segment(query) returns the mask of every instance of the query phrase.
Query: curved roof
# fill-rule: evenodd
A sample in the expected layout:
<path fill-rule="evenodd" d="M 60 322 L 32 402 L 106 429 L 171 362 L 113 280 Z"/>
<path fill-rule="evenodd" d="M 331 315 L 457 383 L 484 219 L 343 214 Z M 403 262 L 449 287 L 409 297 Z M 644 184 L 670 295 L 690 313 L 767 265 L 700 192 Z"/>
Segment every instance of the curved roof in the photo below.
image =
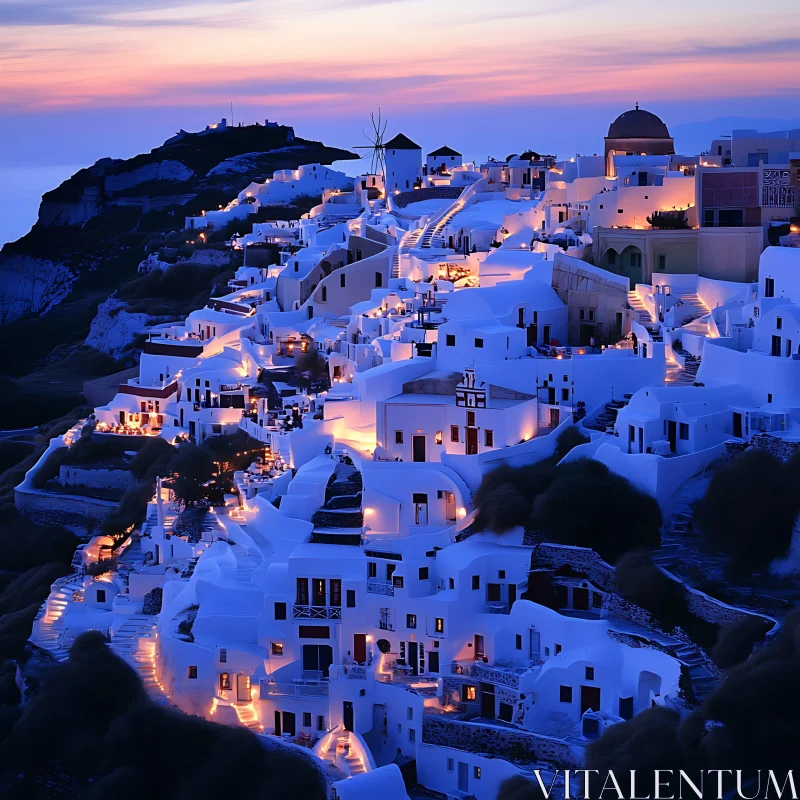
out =
<path fill-rule="evenodd" d="M 652 113 L 639 108 L 637 103 L 635 108 L 620 115 L 611 124 L 606 138 L 613 139 L 667 139 L 671 138 L 666 125 L 659 117 Z"/>

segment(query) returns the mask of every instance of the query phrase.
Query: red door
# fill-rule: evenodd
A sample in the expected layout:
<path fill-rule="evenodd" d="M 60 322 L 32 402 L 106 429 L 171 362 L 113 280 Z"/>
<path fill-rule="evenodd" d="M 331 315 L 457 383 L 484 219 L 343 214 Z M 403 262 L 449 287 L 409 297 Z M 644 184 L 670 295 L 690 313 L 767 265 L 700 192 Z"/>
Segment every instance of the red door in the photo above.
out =
<path fill-rule="evenodd" d="M 354 636 L 353 657 L 355 662 L 359 664 L 365 664 L 367 659 L 366 648 L 366 634 L 355 633 Z"/>

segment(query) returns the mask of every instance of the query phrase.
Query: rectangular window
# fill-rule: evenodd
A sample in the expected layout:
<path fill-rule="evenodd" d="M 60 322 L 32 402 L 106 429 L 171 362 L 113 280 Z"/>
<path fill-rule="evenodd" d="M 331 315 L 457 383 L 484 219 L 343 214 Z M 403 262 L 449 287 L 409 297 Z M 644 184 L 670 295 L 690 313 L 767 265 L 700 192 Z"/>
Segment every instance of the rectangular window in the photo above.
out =
<path fill-rule="evenodd" d="M 219 650 L 219 662 L 222 663 L 226 663 L 227 661 L 227 649 L 223 649 L 225 648 Z"/>
<path fill-rule="evenodd" d="M 587 666 L 585 669 L 585 677 L 587 681 L 593 681 L 595 676 L 595 671 L 594 667 Z"/>
<path fill-rule="evenodd" d="M 346 606 L 349 608 L 356 608 L 356 590 L 352 589 L 348 589 L 346 592 Z"/>
<path fill-rule="evenodd" d="M 225 672 L 220 674 L 219 679 L 219 688 L 223 691 L 231 689 L 232 685 L 230 673 Z"/>
<path fill-rule="evenodd" d="M 395 443 L 398 444 L 403 444 L 404 442 L 404 432 L 400 430 L 396 431 L 395 432 Z"/>
<path fill-rule="evenodd" d="M 585 318 L 585 310 L 584 308 L 580 308 L 579 311 L 579 320 L 584 320 Z"/>
<path fill-rule="evenodd" d="M 413 743 L 416 739 L 416 733 L 415 729 L 411 728 L 410 727 L 408 731 L 409 737 L 409 741 Z"/>
<path fill-rule="evenodd" d="M 523 638 L 521 634 L 516 634 L 516 649 L 518 650 L 522 650 L 523 648 Z"/>
<path fill-rule="evenodd" d="M 395 588 L 404 588 L 404 580 L 403 576 L 392 576 L 392 586 Z"/>
<path fill-rule="evenodd" d="M 679 423 L 679 435 L 681 440 L 689 440 L 689 425 L 685 423 Z"/>
<path fill-rule="evenodd" d="M 435 618 L 435 632 L 444 634 L 444 622 L 443 618 Z"/>
<path fill-rule="evenodd" d="M 448 347 L 454 347 L 456 344 L 456 338 L 454 334 L 446 334 L 445 339 L 445 345 Z"/>
<path fill-rule="evenodd" d="M 484 443 L 486 447 L 494 447 L 493 436 L 493 430 L 487 428 L 484 432 Z"/>
<path fill-rule="evenodd" d="M 296 593 L 296 605 L 309 605 L 309 593 L 308 578 L 297 578 L 296 585 L 297 590 Z"/>
<path fill-rule="evenodd" d="M 274 602 L 274 620 L 287 620 L 287 604 L 284 602 Z"/>
<path fill-rule="evenodd" d="M 415 614 L 407 614 L 406 627 L 410 629 L 416 629 L 417 625 L 417 619 Z"/>
<path fill-rule="evenodd" d="M 561 685 L 560 688 L 560 702 L 565 703 L 572 703 L 572 686 L 565 686 Z"/>
<path fill-rule="evenodd" d="M 595 317 L 595 310 L 594 308 L 590 308 L 589 310 L 588 308 L 588 317 L 589 321 L 594 321 Z"/>
<path fill-rule="evenodd" d="M 630 258 L 631 267 L 637 268 L 641 268 L 641 253 L 631 253 Z"/>
<path fill-rule="evenodd" d="M 449 589 L 454 589 L 455 587 L 455 583 L 454 578 L 450 577 L 449 580 Z"/>
<path fill-rule="evenodd" d="M 477 766 L 474 766 L 473 770 L 473 774 L 475 779 L 480 779 L 481 777 L 481 768 Z"/>
<path fill-rule="evenodd" d="M 454 772 L 454 759 L 452 758 L 448 758 L 447 761 L 447 771 L 452 772 Z"/>
<path fill-rule="evenodd" d="M 188 667 L 188 679 L 198 679 L 198 667 L 194 665 Z"/>
<path fill-rule="evenodd" d="M 477 348 L 483 348 L 484 346 L 484 342 L 483 338 L 475 338 L 474 342 L 474 346 Z"/>
<path fill-rule="evenodd" d="M 303 712 L 303 727 L 310 728 L 312 724 L 312 714 L 309 712 Z"/>
<path fill-rule="evenodd" d="M 774 292 L 775 292 L 774 282 L 774 278 L 765 278 L 765 288 L 764 295 L 767 299 L 775 296 Z"/>
<path fill-rule="evenodd" d="M 477 687 L 473 685 L 462 685 L 462 701 L 473 701 L 477 699 Z"/>
<path fill-rule="evenodd" d="M 330 630 L 329 626 L 304 626 L 300 625 L 298 629 L 298 637 L 308 639 L 330 639 Z"/>
<path fill-rule="evenodd" d="M 317 715 L 317 722 L 316 727 L 317 731 L 325 731 L 325 717 L 322 715 Z"/>
<path fill-rule="evenodd" d="M 283 656 L 284 647 L 282 643 L 276 642 L 271 642 L 271 654 L 274 656 Z"/>
<path fill-rule="evenodd" d="M 346 284 L 346 276 L 343 272 L 340 275 L 340 286 L 341 288 L 345 288 Z"/>
<path fill-rule="evenodd" d="M 562 652 L 562 647 L 559 643 L 555 643 L 555 649 L 554 651 L 556 656 Z"/>
<path fill-rule="evenodd" d="M 561 393 L 561 398 L 562 402 L 568 402 L 569 400 L 569 389 L 567 388 L 562 388 Z"/>
<path fill-rule="evenodd" d="M 407 707 L 407 720 L 413 720 L 413 708 L 411 707 Z"/>
<path fill-rule="evenodd" d="M 373 578 L 377 577 L 377 563 L 369 561 L 368 564 L 368 577 Z"/>
<path fill-rule="evenodd" d="M 330 579 L 330 606 L 335 607 L 341 607 L 341 579 Z"/>
<path fill-rule="evenodd" d="M 472 578 L 472 590 L 476 590 L 480 589 L 480 576 L 478 575 L 473 575 Z"/>
<path fill-rule="evenodd" d="M 451 442 L 459 442 L 459 427 L 453 424 L 450 428 L 450 436 Z"/>
<path fill-rule="evenodd" d="M 420 567 L 418 571 L 419 576 L 419 580 L 429 580 L 429 567 Z"/>
<path fill-rule="evenodd" d="M 106 603 L 106 591 L 99 588 L 96 592 L 96 599 L 98 603 Z"/>
<path fill-rule="evenodd" d="M 666 268 L 666 256 L 664 255 L 659 255 L 658 258 L 658 269 L 663 270 L 667 269 Z"/>
<path fill-rule="evenodd" d="M 777 330 L 781 330 L 782 328 L 782 318 L 777 316 L 776 321 L 776 326 Z"/>
<path fill-rule="evenodd" d="M 503 580 L 506 578 L 506 570 L 498 570 L 498 579 Z"/>

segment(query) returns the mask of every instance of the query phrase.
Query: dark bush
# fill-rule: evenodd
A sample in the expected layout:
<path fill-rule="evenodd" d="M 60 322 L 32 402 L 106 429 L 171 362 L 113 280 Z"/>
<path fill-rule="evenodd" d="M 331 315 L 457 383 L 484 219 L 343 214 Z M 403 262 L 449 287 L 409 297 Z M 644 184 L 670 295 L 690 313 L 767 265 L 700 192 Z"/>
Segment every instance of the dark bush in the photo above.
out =
<path fill-rule="evenodd" d="M 175 454 L 175 449 L 171 444 L 161 437 L 150 437 L 142 448 L 137 452 L 130 465 L 130 472 L 138 479 L 154 479 L 157 475 L 166 473 L 169 462 Z"/>
<path fill-rule="evenodd" d="M 639 549 L 625 554 L 618 560 L 615 569 L 615 587 L 618 594 L 624 599 L 648 611 L 665 630 L 670 630 L 681 623 L 687 612 L 684 586 L 678 582 L 670 578 L 654 564 L 648 551 Z"/>
<path fill-rule="evenodd" d="M 573 425 L 565 429 L 559 436 L 556 443 L 555 456 L 556 461 L 560 461 L 575 447 L 587 443 L 591 440 L 582 434 L 577 427 Z"/>
<path fill-rule="evenodd" d="M 109 557 L 111 558 L 99 559 L 98 561 L 86 566 L 85 570 L 85 574 L 91 576 L 97 576 L 115 571 L 117 567 L 117 557 Z"/>
<path fill-rule="evenodd" d="M 391 649 L 391 644 L 388 640 L 384 639 L 377 639 L 376 645 L 379 651 L 384 654 L 389 653 Z"/>
<path fill-rule="evenodd" d="M 515 775 L 501 782 L 497 796 L 497 800 L 545 800 L 550 797 L 555 797 L 555 794 L 550 792 L 550 786 L 544 777 L 542 779 L 545 785 L 545 793 L 535 780 L 531 780 L 521 775 Z"/>
<path fill-rule="evenodd" d="M 14 507 L 10 507 L 0 518 L 0 570 L 19 572 L 29 569 L 47 561 L 69 564 L 77 544 L 77 538 L 71 531 L 62 526 L 38 523 L 26 516 L 19 514 Z"/>
<path fill-rule="evenodd" d="M 694 519 L 708 546 L 729 556 L 725 566 L 731 574 L 747 576 L 768 570 L 770 563 L 776 558 L 785 556 L 790 547 L 794 521 L 800 507 L 795 486 L 793 465 L 783 464 L 764 450 L 751 448 L 714 471 L 705 496 L 694 504 Z"/>
<path fill-rule="evenodd" d="M 231 796 L 243 800 L 295 798 L 299 800 L 324 800 L 326 793 L 321 773 L 300 756 L 284 749 L 267 750 L 249 730 L 223 726 L 157 706 L 148 699 L 135 672 L 107 648 L 102 634 L 96 632 L 81 635 L 71 648 L 69 661 L 53 667 L 40 693 L 27 704 L 3 743 L 2 774 L 18 797 L 35 795 L 21 787 L 34 786 L 56 774 L 60 785 L 72 786 L 68 796 L 104 800 L 147 796 L 153 800 L 199 800 Z"/>
<path fill-rule="evenodd" d="M 478 511 L 474 525 L 477 530 L 489 529 L 501 532 L 519 525 L 526 525 L 531 512 L 532 504 L 536 497 L 547 489 L 552 479 L 554 464 L 552 460 L 548 459 L 528 466 L 514 468 L 508 465 L 503 465 L 485 475 L 474 496 L 474 501 Z M 510 504 L 509 510 L 503 507 L 504 502 Z"/>
<path fill-rule="evenodd" d="M 624 553 L 640 547 L 651 549 L 660 546 L 661 511 L 656 501 L 636 488 L 624 478 L 610 471 L 604 464 L 590 459 L 582 458 L 557 467 L 549 487 L 535 501 L 530 521 L 531 529 L 542 532 L 556 542 L 593 549 L 609 563 L 613 563 Z"/>
<path fill-rule="evenodd" d="M 721 628 L 717 642 L 711 652 L 711 657 L 714 663 L 719 667 L 726 670 L 746 661 L 750 656 L 756 643 L 760 642 L 771 626 L 771 622 L 761 617 L 748 615 L 726 625 Z"/>

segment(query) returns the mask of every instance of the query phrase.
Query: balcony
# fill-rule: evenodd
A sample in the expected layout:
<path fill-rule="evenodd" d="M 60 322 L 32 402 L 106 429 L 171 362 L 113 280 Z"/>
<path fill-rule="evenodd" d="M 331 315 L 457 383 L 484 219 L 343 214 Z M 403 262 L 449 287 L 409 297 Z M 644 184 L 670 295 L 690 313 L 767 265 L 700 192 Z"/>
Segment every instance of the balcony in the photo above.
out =
<path fill-rule="evenodd" d="M 381 581 L 376 578 L 368 578 L 367 587 L 367 592 L 377 594 L 388 596 L 394 596 L 394 588 L 391 582 L 385 581 Z"/>
<path fill-rule="evenodd" d="M 327 682 L 311 683 L 305 683 L 299 682 L 295 683 L 277 682 L 265 680 L 260 680 L 260 697 L 275 696 L 292 697 L 299 699 L 323 700 L 327 698 L 329 694 L 329 685 Z"/>
<path fill-rule="evenodd" d="M 293 619 L 316 619 L 341 620 L 341 607 L 314 606 L 294 604 L 293 609 Z"/>
<path fill-rule="evenodd" d="M 526 672 L 533 667 L 522 665 L 514 665 L 504 666 L 496 663 L 493 667 L 482 661 L 461 660 L 451 662 L 451 674 L 460 675 L 481 681 L 515 689 L 519 688 L 520 675 Z"/>

